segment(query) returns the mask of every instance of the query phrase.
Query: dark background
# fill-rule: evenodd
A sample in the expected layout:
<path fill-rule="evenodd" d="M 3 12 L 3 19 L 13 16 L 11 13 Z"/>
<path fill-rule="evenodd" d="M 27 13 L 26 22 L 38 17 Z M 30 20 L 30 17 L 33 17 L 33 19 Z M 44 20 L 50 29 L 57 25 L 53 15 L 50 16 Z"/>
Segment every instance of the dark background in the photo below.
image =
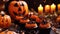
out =
<path fill-rule="evenodd" d="M 60 3 L 60 0 L 23 0 L 27 2 L 29 9 L 30 11 L 32 7 L 37 13 L 38 9 L 38 7 L 41 3 L 44 7 L 46 4 L 51 5 L 53 3 L 57 4 L 56 5 Z M 0 6 L 4 5 L 5 3 L 5 8 L 6 10 L 8 6 L 11 1 L 12 1 L 14 0 L 10 0 L 7 2 L 8 1 L 3 2 L 3 0 L 0 0 Z M 0 8 L 0 10 L 4 10 L 4 8 L 1 9 L 1 6 Z M 20 0 L 16 0 L 18 1 Z"/>
<path fill-rule="evenodd" d="M 28 3 L 29 9 L 33 8 L 36 12 L 37 11 L 39 10 L 37 9 L 40 4 L 42 4 L 44 7 L 46 4 L 51 5 L 53 3 L 57 4 L 56 5 L 60 3 L 60 0 L 24 0 Z M 44 3 L 44 1 L 45 1 L 45 2 Z"/>

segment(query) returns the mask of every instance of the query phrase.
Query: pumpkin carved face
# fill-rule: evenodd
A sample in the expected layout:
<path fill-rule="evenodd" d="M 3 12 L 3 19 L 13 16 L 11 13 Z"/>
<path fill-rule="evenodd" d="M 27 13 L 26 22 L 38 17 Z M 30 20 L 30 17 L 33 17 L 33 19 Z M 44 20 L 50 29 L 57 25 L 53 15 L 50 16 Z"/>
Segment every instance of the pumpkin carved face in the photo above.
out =
<path fill-rule="evenodd" d="M 13 1 L 9 4 L 8 11 L 9 9 L 9 13 L 13 19 L 14 18 L 17 16 L 22 16 L 20 15 L 26 16 L 28 13 L 28 7 L 26 2 L 22 1 Z"/>
<path fill-rule="evenodd" d="M 11 24 L 11 20 L 10 16 L 6 15 L 0 14 L 0 27 L 3 28 L 8 28 Z M 3 13 L 2 11 L 1 13 Z"/>

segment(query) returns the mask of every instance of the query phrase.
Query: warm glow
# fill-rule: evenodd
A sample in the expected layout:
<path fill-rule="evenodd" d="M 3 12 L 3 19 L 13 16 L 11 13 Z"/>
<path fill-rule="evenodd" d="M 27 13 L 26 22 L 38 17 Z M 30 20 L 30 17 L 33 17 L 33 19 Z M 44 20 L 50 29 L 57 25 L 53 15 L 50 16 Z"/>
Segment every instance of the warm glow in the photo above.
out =
<path fill-rule="evenodd" d="M 58 4 L 58 11 L 60 11 L 60 4 Z"/>
<path fill-rule="evenodd" d="M 42 7 L 41 3 L 39 6 L 40 7 Z"/>
<path fill-rule="evenodd" d="M 53 3 L 51 6 L 51 12 L 55 11 L 56 9 L 56 5 Z"/>
<path fill-rule="evenodd" d="M 56 5 L 54 3 L 51 5 L 51 9 L 54 10 L 56 9 Z"/>
<path fill-rule="evenodd" d="M 45 12 L 49 12 L 50 10 L 50 5 L 45 5 Z"/>
<path fill-rule="evenodd" d="M 41 14 L 43 13 L 43 7 L 40 3 L 40 6 L 38 8 L 38 13 Z"/>

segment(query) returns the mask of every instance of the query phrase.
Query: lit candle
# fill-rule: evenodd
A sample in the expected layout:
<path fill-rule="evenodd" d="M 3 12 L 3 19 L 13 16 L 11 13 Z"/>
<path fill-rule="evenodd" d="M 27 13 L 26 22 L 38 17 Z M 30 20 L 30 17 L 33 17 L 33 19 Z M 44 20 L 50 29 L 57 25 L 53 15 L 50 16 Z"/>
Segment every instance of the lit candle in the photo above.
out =
<path fill-rule="evenodd" d="M 40 6 L 38 8 L 38 13 L 41 14 L 43 13 L 43 7 L 40 3 Z"/>
<path fill-rule="evenodd" d="M 51 6 L 51 13 L 53 13 L 56 9 L 56 5 L 53 3 Z"/>
<path fill-rule="evenodd" d="M 60 11 L 60 4 L 58 4 L 58 11 Z"/>
<path fill-rule="evenodd" d="M 50 10 L 50 5 L 45 5 L 45 12 L 49 12 Z"/>

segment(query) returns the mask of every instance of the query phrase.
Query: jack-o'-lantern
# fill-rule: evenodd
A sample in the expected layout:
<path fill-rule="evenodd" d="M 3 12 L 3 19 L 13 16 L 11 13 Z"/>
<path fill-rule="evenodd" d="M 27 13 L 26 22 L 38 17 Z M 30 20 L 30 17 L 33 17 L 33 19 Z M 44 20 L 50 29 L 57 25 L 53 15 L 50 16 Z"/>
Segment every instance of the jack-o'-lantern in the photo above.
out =
<path fill-rule="evenodd" d="M 1 10 L 0 17 L 0 27 L 2 28 L 6 28 L 10 27 L 11 23 L 11 19 L 9 15 L 7 15 L 2 11 Z"/>
<path fill-rule="evenodd" d="M 31 29 L 37 28 L 37 24 L 35 23 L 27 23 L 26 22 L 25 27 Z"/>
<path fill-rule="evenodd" d="M 8 7 L 8 9 L 10 16 L 13 18 L 11 19 L 16 19 L 16 16 L 20 17 L 21 16 L 26 16 L 28 13 L 28 6 L 26 2 L 24 1 L 14 1 L 10 2 L 10 3 Z M 18 19 L 19 19 L 19 18 L 18 17 Z"/>

